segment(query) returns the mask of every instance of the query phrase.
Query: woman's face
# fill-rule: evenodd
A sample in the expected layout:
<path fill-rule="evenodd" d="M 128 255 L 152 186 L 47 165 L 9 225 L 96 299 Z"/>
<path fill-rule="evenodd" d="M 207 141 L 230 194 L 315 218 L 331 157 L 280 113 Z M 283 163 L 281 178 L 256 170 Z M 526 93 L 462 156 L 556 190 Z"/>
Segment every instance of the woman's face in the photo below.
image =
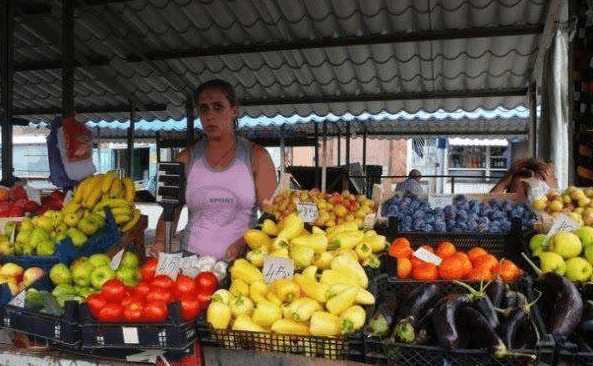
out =
<path fill-rule="evenodd" d="M 237 106 L 232 106 L 225 94 L 221 89 L 207 89 L 201 92 L 198 97 L 198 112 L 204 131 L 209 139 L 217 139 L 224 135 L 234 133 L 234 121 L 238 115 L 238 110 Z"/>

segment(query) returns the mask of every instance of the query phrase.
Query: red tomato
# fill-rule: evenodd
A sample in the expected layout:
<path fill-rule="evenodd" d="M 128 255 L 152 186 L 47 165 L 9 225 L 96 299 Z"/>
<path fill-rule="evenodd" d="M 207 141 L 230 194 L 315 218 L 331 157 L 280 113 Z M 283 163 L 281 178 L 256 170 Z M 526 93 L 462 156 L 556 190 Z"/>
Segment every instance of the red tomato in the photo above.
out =
<path fill-rule="evenodd" d="M 200 292 L 198 292 L 196 296 L 196 298 L 200 303 L 200 305 L 202 309 L 206 309 L 208 306 L 211 300 L 211 294 Z"/>
<path fill-rule="evenodd" d="M 186 321 L 195 319 L 198 315 L 201 309 L 202 309 L 202 305 L 199 300 L 195 297 L 190 295 L 186 295 L 181 298 L 181 311 L 182 319 Z"/>
<path fill-rule="evenodd" d="M 201 272 L 196 276 L 195 281 L 199 293 L 206 293 L 210 295 L 216 291 L 218 286 L 218 281 L 216 276 L 211 272 Z"/>
<path fill-rule="evenodd" d="M 131 295 L 127 296 L 122 300 L 121 304 L 123 307 L 127 307 L 129 304 L 134 303 L 142 303 L 144 299 L 144 298 L 134 294 Z"/>
<path fill-rule="evenodd" d="M 9 192 L 9 196 L 15 201 L 23 199 L 28 199 L 28 197 L 26 191 L 23 186 L 20 185 L 16 185 L 11 188 Z"/>
<path fill-rule="evenodd" d="M 125 321 L 132 323 L 139 322 L 143 320 L 143 309 L 144 305 L 142 301 L 132 301 L 125 306 L 123 312 L 123 317 Z"/>
<path fill-rule="evenodd" d="M 156 287 L 151 287 L 150 292 L 147 294 L 146 299 L 147 302 L 163 302 L 168 304 L 169 303 L 174 301 L 173 297 L 170 291 L 162 288 Z"/>
<path fill-rule="evenodd" d="M 142 298 L 145 298 L 146 296 L 150 291 L 150 287 L 148 283 L 149 282 L 141 281 L 134 289 L 134 294 Z"/>
<path fill-rule="evenodd" d="M 90 312 L 92 316 L 96 318 L 98 315 L 100 310 L 107 304 L 107 300 L 99 293 L 94 293 L 87 297 L 86 302 L 88 306 Z"/>
<path fill-rule="evenodd" d="M 166 320 L 168 315 L 168 311 L 166 303 L 157 301 L 153 302 L 148 301 L 145 305 L 143 309 L 143 314 L 142 316 L 144 321 L 149 322 L 162 322 Z"/>
<path fill-rule="evenodd" d="M 126 287 L 120 280 L 116 279 L 112 279 L 104 283 L 101 292 L 105 299 L 110 302 L 119 303 L 123 300 L 126 294 Z"/>
<path fill-rule="evenodd" d="M 97 316 L 98 320 L 101 322 L 113 323 L 120 322 L 123 318 L 123 308 L 120 304 L 112 303 L 108 303 L 101 308 Z"/>
<path fill-rule="evenodd" d="M 24 212 L 25 212 L 23 207 L 15 206 L 13 206 L 8 212 L 8 217 L 20 217 L 24 216 Z"/>
<path fill-rule="evenodd" d="M 157 287 L 165 289 L 171 289 L 175 284 L 175 283 L 171 278 L 166 275 L 156 275 L 150 283 L 151 287 Z"/>
<path fill-rule="evenodd" d="M 183 296 L 191 294 L 196 290 L 196 284 L 193 279 L 188 276 L 184 275 L 179 275 L 175 283 L 174 294 L 177 299 L 181 299 Z"/>
<path fill-rule="evenodd" d="M 155 275 L 156 268 L 158 264 L 158 259 L 154 258 L 148 258 L 145 262 L 141 267 L 140 270 L 142 277 L 143 281 L 149 281 L 153 279 Z"/>

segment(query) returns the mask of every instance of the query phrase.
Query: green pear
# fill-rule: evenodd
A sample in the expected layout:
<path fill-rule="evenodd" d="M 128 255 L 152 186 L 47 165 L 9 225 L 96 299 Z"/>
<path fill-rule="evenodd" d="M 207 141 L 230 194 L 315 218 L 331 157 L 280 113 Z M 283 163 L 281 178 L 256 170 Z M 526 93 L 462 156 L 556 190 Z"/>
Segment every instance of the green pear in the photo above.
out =
<path fill-rule="evenodd" d="M 585 259 L 581 257 L 575 257 L 566 261 L 566 269 L 565 276 L 570 280 L 574 282 L 583 282 L 588 281 L 593 273 L 593 268 L 591 264 Z"/>
<path fill-rule="evenodd" d="M 72 286 L 69 284 L 64 283 L 57 285 L 52 292 L 52 294 L 56 297 L 60 297 L 72 295 L 76 295 L 77 293 L 76 289 Z"/>
<path fill-rule="evenodd" d="M 97 224 L 87 217 L 81 219 L 77 227 L 81 232 L 89 236 L 90 236 L 97 232 L 99 228 Z"/>
<path fill-rule="evenodd" d="M 587 226 L 583 226 L 579 228 L 573 233 L 578 236 L 582 243 L 583 247 L 587 248 L 588 247 L 592 245 L 593 245 L 593 227 Z"/>
<path fill-rule="evenodd" d="M 103 265 L 95 268 L 91 274 L 91 283 L 94 288 L 100 290 L 105 282 L 116 277 L 116 272 L 111 269 L 110 265 Z"/>
<path fill-rule="evenodd" d="M 544 248 L 544 241 L 547 235 L 543 234 L 538 234 L 533 236 L 530 240 L 529 245 L 530 250 L 534 253 L 538 251 L 541 251 L 546 248 Z"/>
<path fill-rule="evenodd" d="M 91 274 L 95 268 L 90 262 L 86 261 L 77 264 L 77 265 L 71 267 L 72 274 L 74 283 L 79 286 L 84 287 L 90 287 L 91 283 Z"/>
<path fill-rule="evenodd" d="M 111 264 L 111 258 L 107 255 L 102 253 L 98 253 L 90 256 L 88 260 L 96 268 L 104 266 L 110 266 Z"/>
<path fill-rule="evenodd" d="M 19 243 L 24 244 L 30 242 L 31 238 L 31 233 L 32 235 L 33 230 L 29 231 L 28 230 L 26 231 L 19 231 L 16 237 L 16 242 Z"/>
<path fill-rule="evenodd" d="M 560 275 L 564 275 L 566 268 L 566 264 L 563 258 L 559 254 L 552 252 L 543 252 L 538 255 L 540 262 L 540 268 L 544 273 L 549 272 L 555 272 Z"/>
<path fill-rule="evenodd" d="M 30 243 L 34 245 L 35 248 L 40 242 L 49 240 L 50 238 L 49 232 L 40 227 L 36 228 L 35 228 L 31 234 L 30 241 Z"/>
<path fill-rule="evenodd" d="M 134 269 L 138 267 L 140 263 L 138 256 L 134 253 L 130 251 L 126 251 L 123 255 L 121 261 L 119 265 L 119 268 L 126 267 L 134 268 Z"/>
<path fill-rule="evenodd" d="M 46 216 L 40 216 L 42 217 L 38 217 L 36 225 L 39 228 L 41 228 L 48 232 L 53 230 L 53 223 L 52 219 Z"/>
<path fill-rule="evenodd" d="M 82 215 L 78 212 L 71 212 L 64 215 L 64 222 L 67 226 L 72 227 L 76 227 L 80 221 L 82 217 Z"/>
<path fill-rule="evenodd" d="M 44 241 L 39 243 L 36 248 L 36 252 L 38 256 L 51 256 L 55 253 L 56 247 L 55 243 L 52 241 L 47 240 L 49 241 Z"/>
<path fill-rule="evenodd" d="M 570 232 L 563 232 L 556 233 L 552 239 L 550 245 L 550 250 L 560 255 L 565 259 L 573 258 L 577 256 L 581 253 L 582 249 L 582 245 L 581 241 L 578 236 Z"/>
<path fill-rule="evenodd" d="M 74 246 L 78 248 L 83 246 L 88 240 L 88 237 L 82 232 L 76 228 L 70 228 L 67 232 L 67 234 L 71 239 L 74 245 Z"/>
<path fill-rule="evenodd" d="M 64 263 L 60 263 L 53 266 L 50 271 L 49 276 L 51 280 L 54 285 L 66 284 L 70 284 L 72 281 L 72 275 L 70 270 Z"/>

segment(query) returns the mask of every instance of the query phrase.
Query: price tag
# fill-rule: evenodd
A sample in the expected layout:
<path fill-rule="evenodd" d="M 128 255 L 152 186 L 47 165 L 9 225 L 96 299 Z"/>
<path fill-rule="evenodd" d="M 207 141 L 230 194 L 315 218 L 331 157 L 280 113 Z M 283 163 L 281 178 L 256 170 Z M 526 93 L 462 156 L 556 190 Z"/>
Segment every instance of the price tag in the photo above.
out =
<path fill-rule="evenodd" d="M 198 264 L 198 258 L 196 255 L 192 255 L 187 257 L 181 258 L 180 267 L 180 271 L 185 275 L 193 278 L 199 274 L 200 270 Z"/>
<path fill-rule="evenodd" d="M 546 235 L 544 242 L 544 246 L 546 246 L 551 238 L 556 234 L 562 231 L 567 231 L 572 232 L 580 227 L 579 223 L 572 219 L 568 216 L 564 214 L 559 214 L 554 220 L 550 229 Z"/>
<path fill-rule="evenodd" d="M 111 261 L 111 267 L 113 270 L 117 270 L 120 264 L 123 257 L 124 251 L 124 249 L 119 250 L 114 256 Z"/>
<path fill-rule="evenodd" d="M 138 329 L 135 327 L 122 327 L 123 339 L 124 343 L 129 344 L 139 344 Z"/>
<path fill-rule="evenodd" d="M 415 257 L 424 261 L 430 263 L 437 265 L 437 266 L 441 264 L 442 260 L 440 257 L 429 251 L 423 248 L 418 248 L 413 254 Z"/>
<path fill-rule="evenodd" d="M 297 210 L 299 215 L 303 220 L 306 223 L 313 223 L 317 220 L 319 216 L 319 212 L 316 204 L 312 203 L 299 203 L 301 202 L 297 203 Z"/>
<path fill-rule="evenodd" d="M 292 278 L 294 274 L 294 264 L 293 260 L 289 258 L 269 256 L 264 257 L 263 271 L 264 279 L 266 283 L 270 283 L 276 280 L 284 278 Z"/>
<path fill-rule="evenodd" d="M 364 217 L 363 227 L 366 229 L 373 229 L 376 221 L 376 214 L 369 214 Z"/>
<path fill-rule="evenodd" d="M 41 205 L 41 198 L 40 191 L 27 185 L 25 185 L 24 188 L 27 194 L 29 200 L 33 201 L 40 205 Z"/>
<path fill-rule="evenodd" d="M 451 195 L 430 195 L 429 193 L 428 198 L 428 202 L 430 207 L 433 208 L 443 208 L 449 205 L 452 205 L 453 201 L 453 196 Z"/>
<path fill-rule="evenodd" d="M 169 276 L 171 279 L 176 280 L 179 272 L 180 266 L 182 259 L 182 254 L 180 253 L 168 254 L 170 253 L 159 253 L 159 258 L 156 271 L 156 274 L 163 274 Z"/>
<path fill-rule="evenodd" d="M 16 295 L 9 303 L 11 305 L 17 307 L 24 308 L 25 303 L 26 291 L 22 291 Z"/>

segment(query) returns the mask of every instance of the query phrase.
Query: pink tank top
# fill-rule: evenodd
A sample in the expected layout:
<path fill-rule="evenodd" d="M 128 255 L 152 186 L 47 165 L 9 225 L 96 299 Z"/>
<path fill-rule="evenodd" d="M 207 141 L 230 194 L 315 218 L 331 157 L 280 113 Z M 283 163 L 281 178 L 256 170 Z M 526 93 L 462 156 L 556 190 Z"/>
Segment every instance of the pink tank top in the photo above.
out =
<path fill-rule="evenodd" d="M 254 180 L 251 167 L 251 142 L 238 138 L 236 147 L 234 160 L 224 170 L 215 170 L 209 166 L 205 154 L 206 140 L 201 140 L 193 147 L 191 165 L 187 178 L 186 199 L 189 215 L 185 235 L 184 246 L 186 250 L 202 256 L 207 255 L 223 259 L 226 251 L 229 246 L 240 238 L 249 227 L 254 224 L 256 199 Z"/>

